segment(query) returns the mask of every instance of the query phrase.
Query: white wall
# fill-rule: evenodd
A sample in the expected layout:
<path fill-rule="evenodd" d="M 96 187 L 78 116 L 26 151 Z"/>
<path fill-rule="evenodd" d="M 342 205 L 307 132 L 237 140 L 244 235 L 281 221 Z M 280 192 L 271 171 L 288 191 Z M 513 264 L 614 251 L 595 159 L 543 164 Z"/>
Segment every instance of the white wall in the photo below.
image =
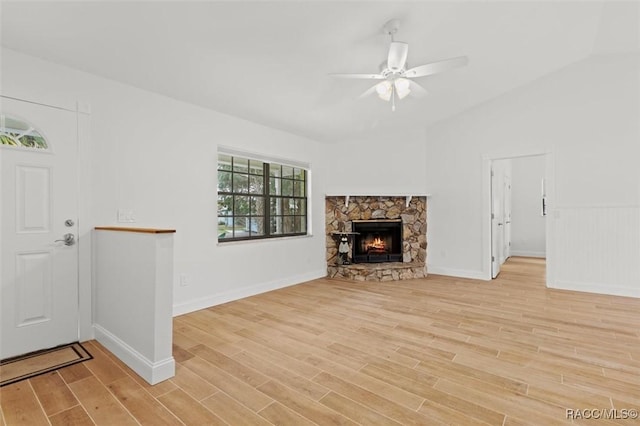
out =
<path fill-rule="evenodd" d="M 326 178 L 328 193 L 336 195 L 388 195 L 401 194 L 418 195 L 427 193 L 425 161 L 426 149 L 424 129 L 414 127 L 408 128 L 400 127 L 396 129 L 388 129 L 378 130 L 367 135 L 335 142 L 327 147 L 328 163 L 331 169 Z"/>
<path fill-rule="evenodd" d="M 116 225 L 117 209 L 133 210 L 137 219 L 135 226 L 176 228 L 174 275 L 187 274 L 189 285 L 181 288 L 174 279 L 174 313 L 181 313 L 325 275 L 324 202 L 325 186 L 324 147 L 313 141 L 74 70 L 63 67 L 3 48 L 1 94 L 56 105 L 74 107 L 76 99 L 91 105 L 90 143 L 84 158 L 91 166 L 84 167 L 82 209 L 86 209 L 90 227 L 101 225 Z M 312 237 L 217 245 L 216 159 L 218 144 L 241 150 L 311 163 L 312 172 Z M 86 240 L 89 234 L 79 236 Z"/>
<path fill-rule="evenodd" d="M 545 172 L 545 156 L 528 156 L 511 159 L 512 168 L 511 177 L 512 212 L 511 227 L 511 256 L 522 256 L 545 257 L 546 247 L 545 248 L 546 217 L 542 215 L 542 182 Z"/>
<path fill-rule="evenodd" d="M 640 192 L 640 169 L 637 164 L 640 153 L 640 54 L 631 53 L 592 56 L 427 129 L 427 184 L 433 194 L 429 202 L 428 266 L 430 271 L 464 276 L 487 277 L 486 223 L 483 210 L 483 158 L 498 158 L 549 150 L 551 154 L 547 175 L 552 174 L 549 231 L 554 237 L 548 247 L 549 285 L 568 289 L 640 296 Z M 605 224 L 603 217 L 611 219 Z"/>

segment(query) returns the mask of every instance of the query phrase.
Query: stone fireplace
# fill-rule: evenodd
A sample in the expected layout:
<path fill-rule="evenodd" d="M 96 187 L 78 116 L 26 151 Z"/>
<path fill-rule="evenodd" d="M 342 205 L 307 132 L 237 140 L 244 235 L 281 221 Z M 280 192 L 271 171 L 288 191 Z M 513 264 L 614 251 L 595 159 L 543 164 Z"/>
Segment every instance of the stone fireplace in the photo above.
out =
<path fill-rule="evenodd" d="M 426 238 L 427 221 L 426 212 L 426 196 L 326 196 L 326 253 L 328 276 L 359 281 L 386 281 L 416 278 L 422 278 L 426 276 L 425 264 L 427 243 Z M 338 250 L 340 237 L 348 236 L 350 249 L 347 264 L 342 263 Z"/>

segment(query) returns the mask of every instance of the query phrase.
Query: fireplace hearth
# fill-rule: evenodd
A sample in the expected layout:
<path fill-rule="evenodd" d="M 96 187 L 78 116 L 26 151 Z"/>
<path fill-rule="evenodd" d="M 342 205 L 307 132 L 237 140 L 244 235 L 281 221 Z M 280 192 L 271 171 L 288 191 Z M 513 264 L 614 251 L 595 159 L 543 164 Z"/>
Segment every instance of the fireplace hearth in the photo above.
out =
<path fill-rule="evenodd" d="M 402 251 L 402 219 L 378 220 L 355 220 L 351 223 L 354 234 L 353 253 L 352 257 L 354 263 L 402 262 L 403 258 Z"/>

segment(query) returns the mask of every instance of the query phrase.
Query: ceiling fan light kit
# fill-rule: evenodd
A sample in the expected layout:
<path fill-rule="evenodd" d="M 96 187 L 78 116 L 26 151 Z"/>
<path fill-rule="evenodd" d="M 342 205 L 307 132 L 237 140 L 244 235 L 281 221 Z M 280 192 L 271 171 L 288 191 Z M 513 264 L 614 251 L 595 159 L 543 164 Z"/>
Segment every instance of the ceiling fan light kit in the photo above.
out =
<path fill-rule="evenodd" d="M 469 62 L 467 56 L 462 56 L 407 69 L 408 44 L 394 40 L 394 34 L 398 31 L 400 24 L 399 20 L 393 18 L 384 25 L 383 30 L 391 39 L 387 60 L 381 64 L 380 73 L 376 74 L 331 74 L 333 77 L 363 79 L 383 80 L 363 93 L 360 97 L 365 97 L 375 92 L 379 98 L 385 101 L 391 101 L 391 109 L 395 112 L 395 98 L 402 99 L 411 94 L 418 97 L 423 96 L 427 93 L 423 87 L 411 79 L 435 74 L 465 65 Z"/>
<path fill-rule="evenodd" d="M 380 98 L 386 101 L 389 101 L 391 96 L 392 87 L 391 83 L 387 80 L 384 80 L 376 85 L 375 88 L 377 93 Z"/>
<path fill-rule="evenodd" d="M 395 91 L 400 99 L 402 99 L 408 95 L 411 92 L 410 87 L 409 80 L 401 77 L 394 80 L 394 85 Z"/>

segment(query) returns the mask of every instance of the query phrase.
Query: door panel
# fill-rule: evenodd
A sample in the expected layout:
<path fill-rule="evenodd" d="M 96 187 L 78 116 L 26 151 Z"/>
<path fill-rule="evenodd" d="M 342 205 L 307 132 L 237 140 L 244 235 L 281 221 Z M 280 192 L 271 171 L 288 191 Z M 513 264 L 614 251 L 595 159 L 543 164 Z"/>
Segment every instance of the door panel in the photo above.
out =
<path fill-rule="evenodd" d="M 52 320 L 52 283 L 53 261 L 51 251 L 28 253 L 17 253 L 16 258 L 16 289 L 15 304 L 16 326 L 20 327 Z"/>
<path fill-rule="evenodd" d="M 50 191 L 51 181 L 50 176 L 51 172 L 48 167 L 37 167 L 16 165 L 16 233 L 46 232 L 50 231 L 51 203 Z"/>
<path fill-rule="evenodd" d="M 78 247 L 75 241 L 77 234 L 78 196 L 78 165 L 77 116 L 74 112 L 1 97 L 0 122 L 4 131 L 17 138 L 33 129 L 47 140 L 48 149 L 0 145 L 0 220 L 0 238 L 1 313 L 0 358 L 5 358 L 78 340 Z M 64 241 L 64 234 L 73 234 L 73 244 Z M 72 219 L 73 225 L 67 227 L 66 219 Z M 23 128 L 18 123 L 28 123 Z"/>

